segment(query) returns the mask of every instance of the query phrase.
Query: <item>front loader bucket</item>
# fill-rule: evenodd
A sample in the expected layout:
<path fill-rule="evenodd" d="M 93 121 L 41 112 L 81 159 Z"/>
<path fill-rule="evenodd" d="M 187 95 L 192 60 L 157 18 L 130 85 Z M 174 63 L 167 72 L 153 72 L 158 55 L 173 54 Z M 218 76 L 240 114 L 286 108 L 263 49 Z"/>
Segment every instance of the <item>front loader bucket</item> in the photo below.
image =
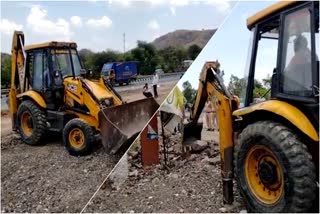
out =
<path fill-rule="evenodd" d="M 99 122 L 101 134 L 102 144 L 106 148 L 107 152 L 111 154 L 115 154 L 119 150 L 121 146 L 133 140 L 142 130 L 153 115 L 157 110 L 159 108 L 159 104 L 152 98 L 148 98 L 117 106 L 113 107 L 104 109 L 99 112 Z"/>

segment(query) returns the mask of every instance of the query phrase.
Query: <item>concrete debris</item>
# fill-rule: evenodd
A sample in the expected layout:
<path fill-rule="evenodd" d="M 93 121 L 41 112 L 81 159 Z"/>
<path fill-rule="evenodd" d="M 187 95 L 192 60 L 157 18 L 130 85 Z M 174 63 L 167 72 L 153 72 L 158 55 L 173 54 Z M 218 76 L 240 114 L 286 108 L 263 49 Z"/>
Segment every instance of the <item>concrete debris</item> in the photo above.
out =
<path fill-rule="evenodd" d="M 219 211 L 223 213 L 227 212 L 227 209 L 224 207 L 220 208 L 219 207 Z"/>
<path fill-rule="evenodd" d="M 235 203 L 231 206 L 223 205 L 222 183 L 220 165 L 220 156 L 217 135 L 212 135 L 213 132 L 203 131 L 203 133 L 209 141 L 199 141 L 195 140 L 192 144 L 193 148 L 183 153 L 181 142 L 181 135 L 178 133 L 174 135 L 168 134 L 165 144 L 160 137 L 160 164 L 145 168 L 141 164 L 141 154 L 134 154 L 135 158 L 129 158 L 129 177 L 123 185 L 117 191 L 109 191 L 109 194 L 100 190 L 93 200 L 93 204 L 88 206 L 85 212 L 118 212 L 116 211 L 127 212 L 133 210 L 138 213 L 143 212 L 180 213 L 187 212 L 191 213 L 204 212 L 211 213 L 224 212 L 230 212 L 237 213 L 244 209 L 239 193 L 235 192 Z M 166 155 L 163 151 L 167 151 Z"/>
<path fill-rule="evenodd" d="M 192 150 L 196 152 L 200 152 L 204 150 L 209 147 L 208 143 L 205 141 L 198 140 L 197 142 L 191 145 Z"/>

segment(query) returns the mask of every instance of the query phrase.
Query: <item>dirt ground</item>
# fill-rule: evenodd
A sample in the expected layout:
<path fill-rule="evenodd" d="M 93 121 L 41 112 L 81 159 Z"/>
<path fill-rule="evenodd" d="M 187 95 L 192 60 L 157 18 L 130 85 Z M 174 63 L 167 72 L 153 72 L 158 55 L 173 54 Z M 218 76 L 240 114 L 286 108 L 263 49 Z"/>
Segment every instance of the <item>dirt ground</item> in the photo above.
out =
<path fill-rule="evenodd" d="M 98 142 L 93 153 L 85 157 L 74 157 L 69 155 L 62 144 L 61 136 L 57 135 L 53 135 L 48 136 L 47 141 L 38 146 L 31 146 L 21 143 L 19 136 L 11 132 L 11 123 L 7 114 L 2 111 L 1 121 L 1 212 L 80 212 L 85 205 L 124 153 L 112 156 L 107 155 L 101 145 Z M 130 102 L 136 100 L 144 98 L 140 90 L 126 91 L 120 93 L 126 101 Z M 156 99 L 160 105 L 175 83 L 162 84 L 159 88 L 159 98 Z"/>
<path fill-rule="evenodd" d="M 180 133 L 170 136 L 170 141 L 168 161 L 166 165 L 164 163 L 163 152 L 160 152 L 160 156 L 161 164 L 152 167 L 148 169 L 143 168 L 141 162 L 141 154 L 139 148 L 135 151 L 130 151 L 128 157 L 127 165 L 123 163 L 118 165 L 112 174 L 117 174 L 116 179 L 110 179 L 106 182 L 86 208 L 85 212 L 146 212 L 170 212 L 174 213 L 185 212 L 193 213 L 198 212 L 246 212 L 241 198 L 235 186 L 234 187 L 234 202 L 231 206 L 223 204 L 222 193 L 222 181 L 220 167 L 220 161 L 218 137 L 218 131 L 208 131 L 203 128 L 201 143 L 202 147 L 194 147 L 194 149 L 198 148 L 198 151 L 192 151 L 188 157 L 184 158 L 179 154 L 181 150 L 176 145 L 180 141 L 181 137 Z M 125 170 L 128 174 L 124 174 Z"/>

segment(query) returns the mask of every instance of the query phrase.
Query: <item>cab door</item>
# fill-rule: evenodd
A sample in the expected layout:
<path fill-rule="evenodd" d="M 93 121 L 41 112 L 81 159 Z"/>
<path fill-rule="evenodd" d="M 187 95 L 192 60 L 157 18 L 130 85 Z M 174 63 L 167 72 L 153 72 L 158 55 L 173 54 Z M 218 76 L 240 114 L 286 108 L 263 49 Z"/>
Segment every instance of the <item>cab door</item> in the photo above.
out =
<path fill-rule="evenodd" d="M 46 49 L 43 49 L 39 50 L 34 50 L 30 52 L 27 53 L 27 63 L 29 72 L 29 76 L 31 89 L 39 93 L 44 99 L 47 105 L 48 110 L 49 109 L 55 109 L 55 103 L 53 99 L 52 86 L 52 72 L 51 72 L 48 54 L 48 50 Z"/>
<path fill-rule="evenodd" d="M 280 55 L 278 66 L 280 70 L 279 87 L 279 94 L 290 96 L 293 99 L 303 100 L 311 102 L 313 101 L 313 85 L 315 85 L 313 74 L 315 69 L 313 66 L 314 62 L 313 55 L 315 54 L 314 45 L 314 34 L 312 28 L 312 8 L 308 5 L 306 6 L 300 7 L 283 14 L 282 19 L 282 27 Z"/>
<path fill-rule="evenodd" d="M 308 2 L 284 12 L 281 16 L 281 31 L 277 67 L 278 72 L 277 91 L 275 96 L 280 99 L 284 99 L 288 102 L 292 103 L 304 112 L 315 126 L 315 127 L 319 127 L 319 88 L 318 84 L 319 70 L 319 57 L 318 59 L 319 49 L 316 44 L 319 37 L 319 2 Z"/>

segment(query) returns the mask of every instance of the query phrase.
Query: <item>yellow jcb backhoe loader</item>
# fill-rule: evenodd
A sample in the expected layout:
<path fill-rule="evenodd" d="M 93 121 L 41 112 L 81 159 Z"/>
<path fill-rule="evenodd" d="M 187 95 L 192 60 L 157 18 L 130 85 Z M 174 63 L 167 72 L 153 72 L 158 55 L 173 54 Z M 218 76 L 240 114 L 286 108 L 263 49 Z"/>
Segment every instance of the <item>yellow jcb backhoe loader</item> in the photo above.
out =
<path fill-rule="evenodd" d="M 191 117 L 191 123 L 186 126 L 185 134 L 198 130 L 196 125 L 207 98 L 217 105 L 217 110 L 220 140 L 221 170 L 222 171 L 224 203 L 233 203 L 233 177 L 237 179 L 237 185 L 250 212 L 300 212 L 319 211 L 318 187 L 319 183 L 319 87 L 319 60 L 316 53 L 316 38 L 319 38 L 319 1 L 303 2 L 288 1 L 277 3 L 261 11 L 247 20 L 248 27 L 254 34 L 253 38 L 249 70 L 243 94 L 240 99 L 230 93 L 224 85 L 219 73 L 219 69 L 216 62 L 209 62 L 205 64 L 200 75 L 200 81 L 195 102 L 192 108 Z M 257 52 L 262 39 L 278 39 L 277 58 L 277 64 L 271 79 L 270 98 L 260 102 L 255 102 L 253 95 L 256 70 L 255 68 Z M 311 49 L 306 52 L 307 56 L 294 56 L 293 51 L 297 54 L 299 46 L 306 46 Z M 194 135 L 199 137 L 199 132 Z"/>
<path fill-rule="evenodd" d="M 77 43 L 59 42 L 49 42 L 24 47 L 24 33 L 16 30 L 13 37 L 11 63 L 12 63 L 11 86 L 9 94 L 9 108 L 13 129 L 19 132 L 24 143 L 32 145 L 40 143 L 45 137 L 46 131 L 62 132 L 64 145 L 71 155 L 88 155 L 92 150 L 93 143 L 101 138 L 102 142 L 108 153 L 115 153 L 122 145 L 135 138 L 159 106 L 153 98 L 141 100 L 129 103 L 125 103 L 109 83 L 103 80 L 93 81 L 86 79 L 86 72 L 83 68 L 77 50 Z"/>

